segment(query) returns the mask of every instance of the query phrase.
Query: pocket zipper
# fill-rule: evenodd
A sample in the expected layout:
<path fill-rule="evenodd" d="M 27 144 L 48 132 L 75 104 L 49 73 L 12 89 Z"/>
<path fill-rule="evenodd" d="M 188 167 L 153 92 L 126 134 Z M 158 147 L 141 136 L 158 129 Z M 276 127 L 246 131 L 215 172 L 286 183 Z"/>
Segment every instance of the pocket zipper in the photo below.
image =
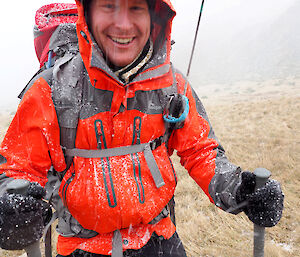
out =
<path fill-rule="evenodd" d="M 73 180 L 75 176 L 75 172 L 74 171 L 71 175 L 71 177 L 69 177 L 63 187 L 62 192 L 63 201 L 66 207 L 67 207 L 67 191 L 70 184 Z"/>

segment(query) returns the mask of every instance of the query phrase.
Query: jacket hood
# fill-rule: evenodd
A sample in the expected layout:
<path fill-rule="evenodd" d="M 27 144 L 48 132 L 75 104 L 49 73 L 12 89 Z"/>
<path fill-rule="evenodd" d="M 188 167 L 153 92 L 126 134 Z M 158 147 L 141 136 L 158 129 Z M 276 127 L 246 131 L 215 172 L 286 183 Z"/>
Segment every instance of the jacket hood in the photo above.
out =
<path fill-rule="evenodd" d="M 176 13 L 170 1 L 171 0 L 149 0 L 153 5 L 153 10 L 151 11 L 152 31 L 150 36 L 154 45 L 154 53 L 151 61 L 147 64 L 142 72 L 141 71 L 142 76 L 138 76 L 140 80 L 161 76 L 169 72 L 170 68 L 171 33 L 172 21 Z M 101 70 L 108 74 L 108 77 L 118 80 L 107 65 L 104 59 L 101 55 L 97 45 L 93 39 L 92 35 L 90 33 L 86 20 L 84 6 L 81 0 L 76 0 L 78 12 L 78 18 L 76 26 L 80 52 L 91 81 L 95 80 L 99 81 L 99 77 L 97 75 L 97 70 Z"/>

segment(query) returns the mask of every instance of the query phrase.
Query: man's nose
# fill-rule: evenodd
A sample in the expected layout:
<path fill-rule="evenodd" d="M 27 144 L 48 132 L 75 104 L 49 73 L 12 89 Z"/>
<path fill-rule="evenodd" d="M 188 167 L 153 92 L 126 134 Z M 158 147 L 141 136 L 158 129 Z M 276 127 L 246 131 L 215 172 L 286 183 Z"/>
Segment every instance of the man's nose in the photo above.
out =
<path fill-rule="evenodd" d="M 114 18 L 115 22 L 115 26 L 120 29 L 124 30 L 128 30 L 132 28 L 133 27 L 133 23 L 132 18 L 130 15 L 130 11 L 126 8 L 121 8 L 116 14 Z"/>

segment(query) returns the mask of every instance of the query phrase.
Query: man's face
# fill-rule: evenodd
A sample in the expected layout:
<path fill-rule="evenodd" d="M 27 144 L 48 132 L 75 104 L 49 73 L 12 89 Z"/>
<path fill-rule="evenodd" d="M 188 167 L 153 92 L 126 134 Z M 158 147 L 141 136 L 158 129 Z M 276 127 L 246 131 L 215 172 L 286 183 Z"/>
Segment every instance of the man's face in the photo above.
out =
<path fill-rule="evenodd" d="M 92 0 L 90 8 L 90 22 L 93 35 L 99 46 L 108 58 L 114 65 L 122 67 L 131 63 L 138 55 L 144 47 L 148 40 L 150 35 L 151 20 L 148 6 L 146 0 Z"/>

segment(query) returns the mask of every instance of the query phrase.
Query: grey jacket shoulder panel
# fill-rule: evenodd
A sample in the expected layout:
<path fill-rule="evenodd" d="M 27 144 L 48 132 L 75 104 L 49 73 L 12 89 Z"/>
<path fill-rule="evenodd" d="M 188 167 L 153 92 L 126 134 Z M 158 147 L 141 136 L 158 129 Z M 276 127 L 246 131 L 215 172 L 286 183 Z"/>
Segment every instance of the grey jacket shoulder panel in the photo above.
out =
<path fill-rule="evenodd" d="M 26 93 L 33 85 L 39 78 L 44 78 L 49 85 L 53 84 L 52 83 L 52 79 L 53 67 L 48 69 L 45 69 L 45 67 L 42 67 L 31 79 L 18 96 L 19 100 L 20 98 L 21 100 Z"/>

